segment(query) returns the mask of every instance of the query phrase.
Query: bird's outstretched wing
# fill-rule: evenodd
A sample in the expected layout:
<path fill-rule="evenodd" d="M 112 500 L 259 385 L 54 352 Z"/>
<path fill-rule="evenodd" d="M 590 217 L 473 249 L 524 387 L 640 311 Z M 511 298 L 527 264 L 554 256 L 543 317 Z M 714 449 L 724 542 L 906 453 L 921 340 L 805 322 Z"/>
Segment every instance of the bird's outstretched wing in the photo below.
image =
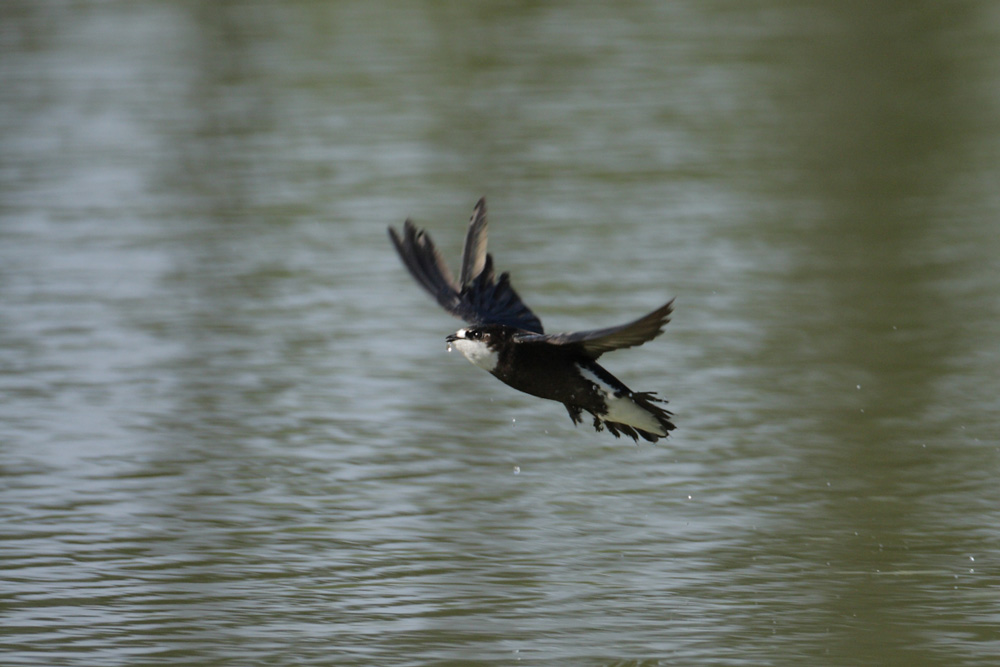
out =
<path fill-rule="evenodd" d="M 405 222 L 402 237 L 390 226 L 389 235 L 404 264 L 418 283 L 433 296 L 442 307 L 453 315 L 473 324 L 503 324 L 539 334 L 543 332 L 541 321 L 521 300 L 516 291 L 511 287 L 508 273 L 502 273 L 497 280 L 494 272 L 492 258 L 486 251 L 487 241 L 486 203 L 484 197 L 476 204 L 467 233 L 460 276 L 462 282 L 456 282 L 428 233 L 418 228 L 409 219 Z"/>
<path fill-rule="evenodd" d="M 519 343 L 543 343 L 568 346 L 577 346 L 583 354 L 593 359 L 600 357 L 603 353 L 618 349 L 641 345 L 659 335 L 669 320 L 673 305 L 673 298 L 664 305 L 641 318 L 625 324 L 608 328 L 567 333 L 545 334 L 528 334 L 516 335 L 515 340 Z"/>

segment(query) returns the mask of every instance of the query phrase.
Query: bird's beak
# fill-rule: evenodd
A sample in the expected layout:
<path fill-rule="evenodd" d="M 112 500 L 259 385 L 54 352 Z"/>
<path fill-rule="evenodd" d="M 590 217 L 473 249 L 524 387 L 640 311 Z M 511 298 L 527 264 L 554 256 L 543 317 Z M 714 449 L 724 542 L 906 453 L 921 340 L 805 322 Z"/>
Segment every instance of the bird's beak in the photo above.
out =
<path fill-rule="evenodd" d="M 446 342 L 451 343 L 457 340 L 458 340 L 458 336 L 454 334 L 451 334 L 446 337 Z"/>

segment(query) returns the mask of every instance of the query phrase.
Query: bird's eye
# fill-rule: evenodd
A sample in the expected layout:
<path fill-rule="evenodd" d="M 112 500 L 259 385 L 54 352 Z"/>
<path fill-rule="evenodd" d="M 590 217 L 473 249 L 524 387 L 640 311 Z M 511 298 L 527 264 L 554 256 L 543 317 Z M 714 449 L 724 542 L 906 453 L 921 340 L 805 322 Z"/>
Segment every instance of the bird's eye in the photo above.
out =
<path fill-rule="evenodd" d="M 481 336 L 481 332 L 477 330 L 471 330 L 467 332 L 467 337 L 471 339 L 478 340 Z"/>

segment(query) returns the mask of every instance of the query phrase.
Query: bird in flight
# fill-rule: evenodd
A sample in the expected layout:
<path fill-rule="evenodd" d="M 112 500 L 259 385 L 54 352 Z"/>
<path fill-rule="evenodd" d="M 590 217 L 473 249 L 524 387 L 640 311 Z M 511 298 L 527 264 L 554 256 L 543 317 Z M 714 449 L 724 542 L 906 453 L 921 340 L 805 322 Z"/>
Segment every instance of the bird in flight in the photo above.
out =
<path fill-rule="evenodd" d="M 485 199 L 480 199 L 473 212 L 466 238 L 459 281 L 454 278 L 428 234 L 406 219 L 401 236 L 391 225 L 388 233 L 402 260 L 414 279 L 450 314 L 466 321 L 469 325 L 446 337 L 449 352 L 454 345 L 472 364 L 484 369 L 511 387 L 531 395 L 563 403 L 575 425 L 581 423 L 584 410 L 591 415 L 597 432 L 606 427 L 617 439 L 622 433 L 638 442 L 639 437 L 654 443 L 675 428 L 671 413 L 656 404 L 667 402 L 651 392 L 635 392 L 596 362 L 602 354 L 618 349 L 638 346 L 658 336 L 669 321 L 673 299 L 643 317 L 623 325 L 579 332 L 546 334 L 538 317 L 526 306 L 511 285 L 508 272 L 495 277 L 492 256 L 487 253 L 487 224 Z"/>

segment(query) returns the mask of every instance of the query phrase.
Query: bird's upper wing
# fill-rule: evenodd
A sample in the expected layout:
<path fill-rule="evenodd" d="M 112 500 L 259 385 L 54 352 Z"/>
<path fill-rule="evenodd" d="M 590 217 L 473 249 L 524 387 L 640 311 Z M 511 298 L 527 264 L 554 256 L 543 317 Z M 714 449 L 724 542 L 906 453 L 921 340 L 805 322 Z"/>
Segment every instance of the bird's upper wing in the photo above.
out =
<path fill-rule="evenodd" d="M 578 346 L 581 352 L 592 359 L 596 359 L 606 352 L 617 349 L 638 346 L 658 336 L 669 321 L 669 316 L 672 312 L 673 298 L 664 305 L 641 318 L 625 324 L 608 328 L 567 333 L 545 334 L 519 334 L 514 339 L 519 343 L 543 343 L 570 346 Z"/>
<path fill-rule="evenodd" d="M 541 321 L 522 301 L 510 284 L 509 274 L 505 272 L 496 278 L 493 268 L 492 257 L 486 252 L 487 234 L 486 206 L 484 197 L 476 205 L 468 229 L 460 274 L 461 282 L 456 282 L 428 233 L 418 228 L 409 219 L 405 223 L 402 237 L 390 226 L 389 235 L 404 264 L 419 284 L 426 290 L 451 314 L 473 324 L 503 324 L 539 334 L 543 332 Z"/>

